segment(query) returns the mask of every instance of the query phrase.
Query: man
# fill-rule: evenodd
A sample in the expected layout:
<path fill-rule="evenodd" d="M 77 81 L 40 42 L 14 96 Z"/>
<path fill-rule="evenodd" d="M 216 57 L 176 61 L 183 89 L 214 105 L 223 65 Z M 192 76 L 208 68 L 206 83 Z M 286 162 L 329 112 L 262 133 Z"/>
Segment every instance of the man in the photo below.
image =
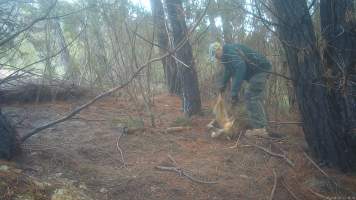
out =
<path fill-rule="evenodd" d="M 224 73 L 219 87 L 222 94 L 226 89 L 228 82 L 232 79 L 231 95 L 232 101 L 232 105 L 235 105 L 239 100 L 238 94 L 240 90 L 243 81 L 247 81 L 249 84 L 245 93 L 245 97 L 248 116 L 249 128 L 261 130 L 264 132 L 267 125 L 267 121 L 262 102 L 263 100 L 265 86 L 268 75 L 271 69 L 271 65 L 266 57 L 243 45 L 239 44 L 226 44 L 222 46 L 217 41 L 209 46 L 209 51 L 211 62 L 216 60 L 224 66 Z"/>

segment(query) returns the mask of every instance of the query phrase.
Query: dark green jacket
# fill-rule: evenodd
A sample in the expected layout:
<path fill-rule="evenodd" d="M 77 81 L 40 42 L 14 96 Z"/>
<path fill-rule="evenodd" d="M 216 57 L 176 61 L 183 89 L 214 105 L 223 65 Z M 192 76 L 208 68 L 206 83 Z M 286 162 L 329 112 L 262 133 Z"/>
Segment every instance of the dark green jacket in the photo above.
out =
<path fill-rule="evenodd" d="M 224 66 L 224 71 L 222 79 L 220 84 L 220 88 L 224 88 L 225 89 L 228 83 L 231 78 L 233 79 L 232 88 L 232 96 L 237 96 L 243 81 L 244 80 L 248 81 L 252 76 L 258 73 L 269 72 L 271 69 L 271 65 L 266 57 L 255 51 L 246 46 L 239 44 L 225 44 L 223 47 L 223 53 L 221 61 Z"/>

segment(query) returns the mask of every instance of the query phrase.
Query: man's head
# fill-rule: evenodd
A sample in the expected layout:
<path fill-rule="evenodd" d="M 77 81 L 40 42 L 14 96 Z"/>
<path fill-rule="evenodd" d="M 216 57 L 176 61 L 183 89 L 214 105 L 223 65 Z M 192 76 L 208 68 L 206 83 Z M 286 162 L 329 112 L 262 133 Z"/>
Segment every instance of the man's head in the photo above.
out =
<path fill-rule="evenodd" d="M 223 53 L 221 44 L 219 42 L 215 42 L 209 45 L 209 53 L 210 61 L 213 62 L 217 59 L 220 60 L 222 56 L 222 52 Z"/>

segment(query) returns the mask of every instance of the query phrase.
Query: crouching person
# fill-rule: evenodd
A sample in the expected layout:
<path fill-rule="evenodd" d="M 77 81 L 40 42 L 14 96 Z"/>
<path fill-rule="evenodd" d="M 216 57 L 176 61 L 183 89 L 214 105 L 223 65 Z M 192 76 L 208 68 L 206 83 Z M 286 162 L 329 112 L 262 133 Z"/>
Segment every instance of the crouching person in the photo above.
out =
<path fill-rule="evenodd" d="M 245 99 L 248 117 L 248 130 L 245 134 L 267 134 L 266 128 L 267 126 L 267 120 L 265 111 L 263 106 L 264 92 L 267 78 L 271 69 L 271 65 L 265 56 L 241 44 L 226 44 L 222 46 L 217 42 L 210 45 L 209 52 L 211 61 L 216 61 L 221 63 L 224 68 L 223 76 L 219 87 L 220 89 L 220 93 L 224 93 L 230 80 L 232 80 L 231 91 L 231 101 L 233 106 L 239 102 L 239 98 L 238 95 L 243 81 L 247 81 L 248 85 L 245 95 Z"/>

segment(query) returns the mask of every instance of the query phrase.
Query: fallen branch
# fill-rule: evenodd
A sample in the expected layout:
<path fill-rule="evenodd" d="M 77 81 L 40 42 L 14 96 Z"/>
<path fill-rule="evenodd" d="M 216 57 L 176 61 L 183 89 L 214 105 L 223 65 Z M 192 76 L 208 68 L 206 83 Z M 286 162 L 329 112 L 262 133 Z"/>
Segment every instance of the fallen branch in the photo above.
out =
<path fill-rule="evenodd" d="M 303 124 L 303 122 L 295 121 L 296 122 L 290 121 L 292 122 L 284 121 L 286 122 L 278 121 L 269 121 L 268 123 L 275 125 L 291 124 L 292 125 L 293 124 L 298 125 Z"/>
<path fill-rule="evenodd" d="M 304 156 L 317 168 L 320 172 L 328 178 L 330 178 L 328 174 L 317 165 L 306 153 L 307 152 L 303 152 Z"/>
<path fill-rule="evenodd" d="M 283 178 L 281 181 L 282 184 L 292 197 L 296 200 L 300 200 L 294 193 L 290 188 L 286 182 L 285 182 Z"/>
<path fill-rule="evenodd" d="M 273 169 L 274 183 L 270 196 L 269 200 L 273 200 L 276 188 L 277 188 L 277 175 L 275 169 Z"/>
<path fill-rule="evenodd" d="M 18 140 L 23 143 L 25 141 L 30 137 L 39 132 L 52 126 L 65 121 L 71 118 L 77 114 L 84 109 L 95 103 L 97 101 L 105 97 L 110 95 L 115 92 L 129 85 L 141 72 L 144 69 L 152 63 L 155 62 L 160 61 L 166 57 L 171 55 L 175 52 L 181 48 L 182 48 L 199 24 L 204 17 L 207 11 L 208 6 L 207 6 L 203 13 L 200 17 L 195 25 L 190 30 L 178 45 L 171 51 L 159 57 L 148 60 L 145 64 L 141 65 L 137 70 L 126 82 L 121 85 L 112 88 L 107 91 L 100 94 L 86 103 L 80 106 L 68 113 L 64 116 L 58 119 L 48 123 L 36 128 L 23 136 Z M 208 5 L 209 5 L 210 4 L 210 0 L 209 0 Z"/>
<path fill-rule="evenodd" d="M 291 167 L 293 167 L 296 165 L 285 155 L 276 153 L 269 150 L 265 148 L 254 144 L 249 144 L 252 146 L 258 149 L 263 151 L 268 154 L 275 157 L 281 158 L 287 162 Z"/>
<path fill-rule="evenodd" d="M 309 188 L 308 189 L 309 191 L 316 196 L 322 199 L 329 200 L 330 198 L 319 193 L 314 191 L 315 190 L 313 190 Z"/>
<path fill-rule="evenodd" d="M 126 169 L 127 165 L 125 161 L 123 151 L 120 146 L 119 143 L 120 139 L 123 134 L 122 132 L 118 137 L 116 141 L 116 146 L 119 153 L 120 153 L 121 159 L 122 162 L 124 167 L 125 167 Z"/>
<path fill-rule="evenodd" d="M 190 127 L 170 127 L 166 129 L 165 132 L 166 133 L 179 132 L 189 130 L 192 128 Z"/>
<path fill-rule="evenodd" d="M 89 119 L 82 117 L 74 117 L 71 119 L 76 120 L 81 120 L 89 122 L 93 122 L 91 121 L 97 122 L 108 121 L 104 119 Z"/>
<path fill-rule="evenodd" d="M 243 132 L 244 131 L 240 131 L 239 135 L 234 146 L 229 147 L 229 149 L 231 149 L 238 148 L 239 144 L 239 141 L 241 136 Z"/>
<path fill-rule="evenodd" d="M 159 170 L 166 171 L 176 172 L 179 176 L 181 176 L 185 177 L 194 182 L 200 183 L 203 184 L 216 184 L 219 182 L 215 181 L 207 181 L 196 178 L 194 176 L 190 175 L 188 170 L 182 169 L 184 168 L 179 167 L 177 163 L 172 156 L 168 155 L 169 159 L 172 161 L 173 165 L 172 167 L 170 166 L 156 166 L 155 168 Z"/>

